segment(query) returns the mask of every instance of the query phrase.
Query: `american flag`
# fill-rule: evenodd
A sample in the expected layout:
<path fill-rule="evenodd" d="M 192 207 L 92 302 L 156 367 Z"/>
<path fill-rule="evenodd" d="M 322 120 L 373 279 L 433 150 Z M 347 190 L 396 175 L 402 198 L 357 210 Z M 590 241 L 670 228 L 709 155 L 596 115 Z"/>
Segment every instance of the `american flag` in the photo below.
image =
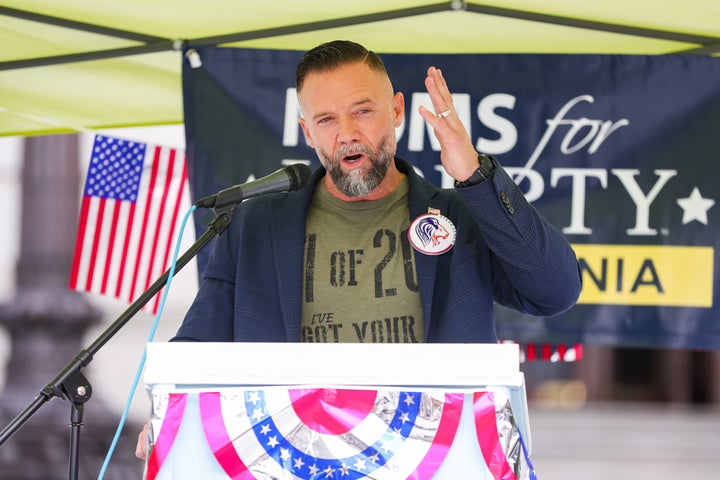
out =
<path fill-rule="evenodd" d="M 104 136 L 95 135 L 81 207 L 75 252 L 69 285 L 71 289 L 108 295 L 132 303 L 167 269 L 179 226 L 180 207 L 187 188 L 187 174 L 183 150 L 176 149 Z M 153 313 L 157 311 L 160 295 L 156 295 L 144 308 Z"/>

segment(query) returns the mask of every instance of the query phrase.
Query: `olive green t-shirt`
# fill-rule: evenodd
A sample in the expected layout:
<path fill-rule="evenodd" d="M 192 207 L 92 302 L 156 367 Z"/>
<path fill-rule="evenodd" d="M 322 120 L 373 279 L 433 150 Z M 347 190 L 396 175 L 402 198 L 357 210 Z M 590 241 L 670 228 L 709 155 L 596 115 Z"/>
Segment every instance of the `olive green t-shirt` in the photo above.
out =
<path fill-rule="evenodd" d="M 421 300 L 418 290 L 413 249 L 407 238 L 407 229 L 410 223 L 407 201 L 408 182 L 405 178 L 393 192 L 379 200 L 356 202 L 345 202 L 331 195 L 321 181 L 316 189 L 306 220 L 305 262 L 301 327 L 301 341 L 308 342 L 418 343 L 424 340 L 424 329 Z"/>

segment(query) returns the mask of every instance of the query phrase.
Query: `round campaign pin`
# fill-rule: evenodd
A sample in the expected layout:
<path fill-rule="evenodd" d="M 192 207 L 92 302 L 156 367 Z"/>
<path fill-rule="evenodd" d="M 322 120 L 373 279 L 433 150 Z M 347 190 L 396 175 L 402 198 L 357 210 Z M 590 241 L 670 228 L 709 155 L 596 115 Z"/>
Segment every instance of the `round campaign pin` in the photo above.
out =
<path fill-rule="evenodd" d="M 445 216 L 438 214 L 425 214 L 416 218 L 411 224 L 408 230 L 408 237 L 411 244 L 416 250 L 422 253 L 432 255 L 438 255 L 446 252 L 453 247 L 456 239 L 456 228 L 452 222 Z"/>

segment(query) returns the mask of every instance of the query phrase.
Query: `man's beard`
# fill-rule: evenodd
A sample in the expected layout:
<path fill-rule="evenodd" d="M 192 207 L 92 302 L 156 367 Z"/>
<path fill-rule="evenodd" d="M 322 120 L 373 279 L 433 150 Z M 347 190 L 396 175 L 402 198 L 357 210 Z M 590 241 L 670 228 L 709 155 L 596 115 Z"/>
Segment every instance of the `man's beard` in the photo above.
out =
<path fill-rule="evenodd" d="M 332 160 L 325 151 L 319 149 L 319 154 L 324 160 L 324 165 L 334 184 L 341 193 L 352 198 L 366 195 L 376 188 L 383 180 L 394 158 L 395 146 L 389 137 L 385 137 L 381 143 L 376 154 L 369 146 L 358 143 L 344 145 L 339 148 Z M 341 164 L 343 158 L 360 153 L 365 154 L 370 161 L 370 166 L 368 170 L 358 169 L 347 172 L 343 171 Z"/>

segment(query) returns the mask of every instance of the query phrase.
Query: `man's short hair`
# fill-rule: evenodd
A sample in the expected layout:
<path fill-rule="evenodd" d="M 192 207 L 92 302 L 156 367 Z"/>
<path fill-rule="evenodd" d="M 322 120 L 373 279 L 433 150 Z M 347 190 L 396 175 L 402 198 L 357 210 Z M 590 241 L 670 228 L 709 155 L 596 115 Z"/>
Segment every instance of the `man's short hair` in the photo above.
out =
<path fill-rule="evenodd" d="M 299 63 L 296 70 L 296 86 L 297 92 L 301 91 L 306 75 L 313 72 L 326 72 L 334 70 L 342 66 L 357 63 L 364 63 L 369 66 L 372 70 L 387 76 L 387 74 L 384 64 L 378 55 L 372 51 L 367 50 L 364 46 L 354 42 L 345 40 L 335 40 L 317 46 L 306 52 Z"/>

